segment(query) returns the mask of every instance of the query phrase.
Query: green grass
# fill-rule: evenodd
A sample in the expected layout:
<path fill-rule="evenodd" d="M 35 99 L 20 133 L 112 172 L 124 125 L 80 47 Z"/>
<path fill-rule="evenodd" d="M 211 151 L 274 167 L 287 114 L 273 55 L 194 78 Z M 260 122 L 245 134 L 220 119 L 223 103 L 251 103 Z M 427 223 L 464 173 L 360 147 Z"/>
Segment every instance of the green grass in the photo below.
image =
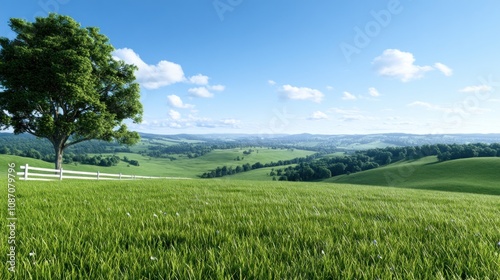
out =
<path fill-rule="evenodd" d="M 500 279 L 500 248 L 496 245 L 500 240 L 500 200 L 495 196 L 319 183 L 262 182 L 215 180 L 145 180 L 141 181 L 107 182 L 99 181 L 17 182 L 16 226 L 17 279 Z M 6 219 L 1 219 L 3 234 L 0 250 L 8 253 Z M 7 209 L 6 189 L 4 188 L 0 208 Z M 0 279 L 6 279 L 8 273 L 4 264 Z"/>
<path fill-rule="evenodd" d="M 327 182 L 344 183 L 366 185 L 391 186 L 396 187 L 461 192 L 500 195 L 500 158 L 478 158 L 462 159 L 443 162 L 438 162 L 436 157 L 427 157 L 414 161 L 408 161 L 395 163 L 388 166 L 348 175 L 336 176 L 324 181 Z"/>

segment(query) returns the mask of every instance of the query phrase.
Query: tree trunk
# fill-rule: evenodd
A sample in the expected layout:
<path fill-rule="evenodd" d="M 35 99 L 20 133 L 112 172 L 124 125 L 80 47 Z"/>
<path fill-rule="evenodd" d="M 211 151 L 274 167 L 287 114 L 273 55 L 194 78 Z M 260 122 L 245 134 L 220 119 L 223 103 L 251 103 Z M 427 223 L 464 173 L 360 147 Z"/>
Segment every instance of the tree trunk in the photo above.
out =
<path fill-rule="evenodd" d="M 56 170 L 60 170 L 62 168 L 63 150 L 63 144 L 61 140 L 61 143 L 54 143 L 55 157 L 55 168 Z"/>

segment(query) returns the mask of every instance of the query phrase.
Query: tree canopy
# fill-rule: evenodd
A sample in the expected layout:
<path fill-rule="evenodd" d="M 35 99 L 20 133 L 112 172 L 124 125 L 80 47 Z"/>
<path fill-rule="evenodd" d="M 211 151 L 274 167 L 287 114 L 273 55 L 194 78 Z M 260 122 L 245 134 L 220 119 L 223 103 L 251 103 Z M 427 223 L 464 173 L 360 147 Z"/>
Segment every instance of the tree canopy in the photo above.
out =
<path fill-rule="evenodd" d="M 0 112 L 0 129 L 12 128 L 15 134 L 27 133 L 49 140 L 54 147 L 56 155 L 56 168 L 60 169 L 63 150 L 69 146 L 84 141 L 94 139 L 109 141 L 115 140 L 124 144 L 135 144 L 139 139 L 138 133 L 129 131 L 123 120 L 130 119 L 136 123 L 141 122 L 143 109 L 140 100 L 140 90 L 134 75 L 136 67 L 114 59 L 112 55 L 114 48 L 110 43 L 108 38 L 95 27 L 84 28 L 71 17 L 51 13 L 48 17 L 39 17 L 33 22 L 14 18 L 10 20 L 9 26 L 17 35 L 14 39 L 0 38 Z"/>

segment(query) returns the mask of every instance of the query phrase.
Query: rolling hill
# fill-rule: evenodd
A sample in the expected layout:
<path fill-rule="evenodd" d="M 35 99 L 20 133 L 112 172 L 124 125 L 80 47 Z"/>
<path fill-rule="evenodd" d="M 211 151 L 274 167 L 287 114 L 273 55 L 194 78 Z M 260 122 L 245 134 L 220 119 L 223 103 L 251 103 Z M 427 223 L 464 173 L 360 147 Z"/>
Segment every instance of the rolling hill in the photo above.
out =
<path fill-rule="evenodd" d="M 393 187 L 436 190 L 458 192 L 500 195 L 500 158 L 476 158 L 462 159 L 442 162 L 438 162 L 436 157 L 432 156 L 413 161 L 407 161 L 399 162 L 383 167 L 353 174 L 337 176 L 326 180 L 324 182 L 339 183 L 345 183 L 363 185 L 392 186 Z"/>

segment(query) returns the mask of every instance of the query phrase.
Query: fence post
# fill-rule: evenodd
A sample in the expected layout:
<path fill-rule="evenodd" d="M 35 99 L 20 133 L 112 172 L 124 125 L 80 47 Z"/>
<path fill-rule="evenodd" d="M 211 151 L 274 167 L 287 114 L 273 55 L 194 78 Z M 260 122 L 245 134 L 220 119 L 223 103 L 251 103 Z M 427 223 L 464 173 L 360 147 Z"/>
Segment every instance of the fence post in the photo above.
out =
<path fill-rule="evenodd" d="M 62 181 L 63 175 L 63 169 L 61 166 L 61 169 L 59 171 L 59 181 Z"/>
<path fill-rule="evenodd" d="M 97 180 L 99 180 L 100 174 L 99 170 L 98 172 L 97 170 Z"/>
<path fill-rule="evenodd" d="M 123 179 L 122 178 L 122 173 L 119 173 L 119 180 Z"/>
<path fill-rule="evenodd" d="M 24 180 L 28 180 L 28 171 L 29 173 L 28 168 L 29 170 L 28 166 L 30 165 L 26 164 L 25 166 L 24 175 Z"/>

